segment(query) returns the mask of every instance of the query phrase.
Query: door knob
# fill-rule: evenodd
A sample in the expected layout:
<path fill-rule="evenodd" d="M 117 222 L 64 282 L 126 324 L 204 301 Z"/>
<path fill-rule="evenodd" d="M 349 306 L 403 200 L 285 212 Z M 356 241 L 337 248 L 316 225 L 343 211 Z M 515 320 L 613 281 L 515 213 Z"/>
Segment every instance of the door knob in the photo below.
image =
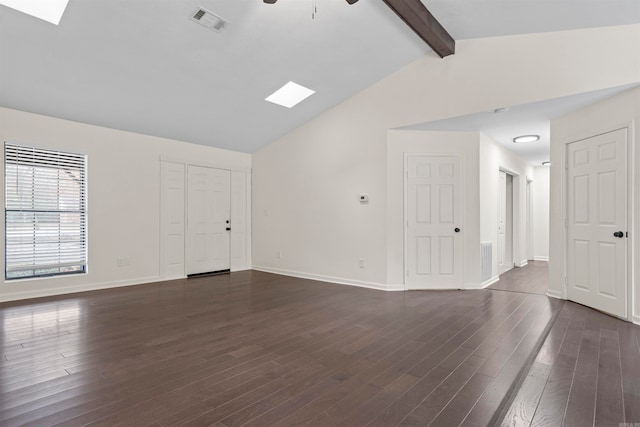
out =
<path fill-rule="evenodd" d="M 618 231 L 613 233 L 614 237 L 618 238 L 622 238 L 624 237 L 624 233 L 622 231 Z"/>
<path fill-rule="evenodd" d="M 453 230 L 457 233 L 459 233 L 461 231 L 459 227 L 458 229 L 457 227 Z"/>

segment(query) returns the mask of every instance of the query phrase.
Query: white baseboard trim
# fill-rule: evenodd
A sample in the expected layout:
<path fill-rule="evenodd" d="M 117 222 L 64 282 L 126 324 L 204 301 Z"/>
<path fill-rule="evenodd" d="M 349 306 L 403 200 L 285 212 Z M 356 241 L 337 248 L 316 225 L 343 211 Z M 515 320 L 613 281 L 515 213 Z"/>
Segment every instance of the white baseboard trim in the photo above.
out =
<path fill-rule="evenodd" d="M 491 285 L 495 283 L 499 280 L 499 276 L 494 276 L 480 283 L 465 283 L 465 290 L 477 290 L 484 289 Z"/>
<path fill-rule="evenodd" d="M 499 277 L 500 276 L 496 275 L 487 280 L 483 281 L 481 285 L 481 289 L 487 288 L 487 287 L 492 285 L 498 282 L 499 281 Z"/>
<path fill-rule="evenodd" d="M 177 276 L 171 276 L 160 278 L 158 278 L 158 281 L 169 281 L 174 280 L 187 279 L 187 276 L 181 276 L 175 275 Z"/>
<path fill-rule="evenodd" d="M 53 296 L 83 292 L 138 285 L 174 279 L 161 279 L 155 275 L 149 277 L 144 277 L 131 280 L 96 283 L 45 289 L 41 290 L 32 290 L 19 292 L 3 293 L 0 294 L 0 302 L 5 302 Z"/>
<path fill-rule="evenodd" d="M 640 325 L 640 316 L 634 316 L 636 315 L 632 316 L 632 322 L 637 325 Z"/>
<path fill-rule="evenodd" d="M 549 261 L 549 257 L 548 256 L 544 257 L 540 256 L 534 256 L 534 261 L 542 261 L 547 262 Z"/>
<path fill-rule="evenodd" d="M 523 260 L 521 261 L 520 262 L 520 263 L 515 266 L 519 268 L 520 268 L 524 267 L 528 265 L 528 260 Z"/>
<path fill-rule="evenodd" d="M 553 290 L 548 290 L 546 295 L 553 298 L 560 299 L 565 299 L 561 292 Z"/>
<path fill-rule="evenodd" d="M 404 285 L 388 285 L 379 283 L 353 280 L 336 277 L 313 274 L 267 267 L 259 266 L 253 266 L 254 270 L 270 273 L 299 278 L 319 281 L 337 284 L 353 286 L 385 291 L 404 291 Z"/>

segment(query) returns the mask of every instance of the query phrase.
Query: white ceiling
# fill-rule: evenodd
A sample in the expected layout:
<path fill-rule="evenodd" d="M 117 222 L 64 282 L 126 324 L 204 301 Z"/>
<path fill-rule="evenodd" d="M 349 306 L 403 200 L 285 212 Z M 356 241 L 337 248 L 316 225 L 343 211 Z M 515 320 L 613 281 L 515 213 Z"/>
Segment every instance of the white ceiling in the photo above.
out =
<path fill-rule="evenodd" d="M 266 5 L 260 0 L 71 0 L 58 27 L 0 5 L 0 106 L 109 127 L 251 153 L 430 51 L 382 1 L 363 0 L 350 7 L 344 0 L 316 0 L 318 12 L 312 20 L 311 0 L 281 0 L 275 5 Z M 460 39 L 640 22 L 640 0 L 493 0 L 424 0 L 427 5 L 454 37 Z M 291 110 L 263 101 L 268 95 L 291 80 L 315 90 L 315 94 Z M 201 6 L 231 21 L 229 27 L 217 34 L 189 20 L 189 16 Z"/>
<path fill-rule="evenodd" d="M 507 107 L 504 112 L 483 112 L 400 128 L 400 129 L 417 130 L 462 131 L 479 131 L 483 133 L 532 164 L 540 166 L 543 161 L 549 160 L 550 137 L 550 120 L 615 95 L 631 88 L 636 85 L 628 85 L 523 105 Z M 540 135 L 540 140 L 536 142 L 515 144 L 512 139 L 522 135 Z"/>

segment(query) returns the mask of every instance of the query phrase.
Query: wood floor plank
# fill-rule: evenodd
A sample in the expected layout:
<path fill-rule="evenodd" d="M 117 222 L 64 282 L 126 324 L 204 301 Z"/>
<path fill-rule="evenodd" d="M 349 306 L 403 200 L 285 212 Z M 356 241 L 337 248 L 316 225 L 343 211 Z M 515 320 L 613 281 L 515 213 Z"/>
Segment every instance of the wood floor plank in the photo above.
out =
<path fill-rule="evenodd" d="M 422 426 L 430 424 L 473 376 L 486 359 L 472 355 L 461 364 L 434 390 L 413 409 L 400 423 L 401 426 Z"/>
<path fill-rule="evenodd" d="M 600 338 L 600 350 L 598 368 L 597 391 L 595 414 L 595 425 L 600 426 L 615 426 L 625 422 L 625 417 L 623 405 L 622 381 L 621 374 L 619 348 L 619 339 L 616 330 L 615 333 L 601 333 Z"/>
<path fill-rule="evenodd" d="M 468 382 L 463 387 L 458 393 L 442 410 L 432 422 L 430 425 L 443 427 L 460 425 L 493 380 L 493 378 L 476 372 Z"/>
<path fill-rule="evenodd" d="M 618 327 L 621 363 L 623 386 L 625 417 L 626 422 L 635 422 L 640 419 L 640 347 L 637 340 L 638 334 L 638 327 L 624 322 L 619 322 Z"/>
<path fill-rule="evenodd" d="M 596 389 L 598 377 L 598 370 L 600 338 L 600 331 L 590 330 L 585 329 L 583 333 L 581 345 L 570 392 L 564 420 L 565 425 L 578 427 L 583 426 L 593 425 L 594 421 L 596 397 Z"/>

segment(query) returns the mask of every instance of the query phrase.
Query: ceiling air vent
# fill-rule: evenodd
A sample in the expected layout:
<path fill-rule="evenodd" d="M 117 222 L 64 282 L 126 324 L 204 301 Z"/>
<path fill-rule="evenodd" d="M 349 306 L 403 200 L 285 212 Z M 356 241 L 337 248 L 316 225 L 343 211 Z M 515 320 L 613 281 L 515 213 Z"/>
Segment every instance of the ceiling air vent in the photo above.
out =
<path fill-rule="evenodd" d="M 203 8 L 200 8 L 191 15 L 191 19 L 196 22 L 214 31 L 218 32 L 224 29 L 230 23 L 225 19 L 216 15 L 209 11 Z"/>

